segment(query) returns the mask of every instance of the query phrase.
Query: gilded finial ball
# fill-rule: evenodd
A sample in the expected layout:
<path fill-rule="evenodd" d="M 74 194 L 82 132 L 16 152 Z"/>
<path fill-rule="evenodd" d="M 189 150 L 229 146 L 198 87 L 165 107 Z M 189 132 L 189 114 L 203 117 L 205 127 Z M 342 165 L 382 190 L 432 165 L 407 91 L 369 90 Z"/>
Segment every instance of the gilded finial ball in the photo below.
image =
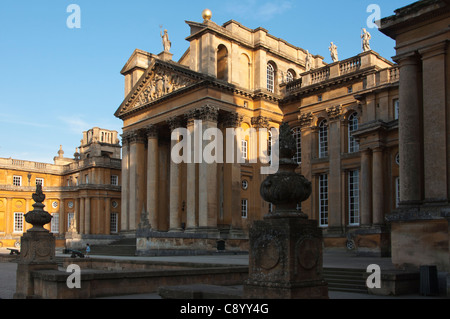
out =
<path fill-rule="evenodd" d="M 207 9 L 205 9 L 204 11 L 203 9 L 202 16 L 204 20 L 211 20 L 212 16 L 212 14 L 211 10 Z"/>

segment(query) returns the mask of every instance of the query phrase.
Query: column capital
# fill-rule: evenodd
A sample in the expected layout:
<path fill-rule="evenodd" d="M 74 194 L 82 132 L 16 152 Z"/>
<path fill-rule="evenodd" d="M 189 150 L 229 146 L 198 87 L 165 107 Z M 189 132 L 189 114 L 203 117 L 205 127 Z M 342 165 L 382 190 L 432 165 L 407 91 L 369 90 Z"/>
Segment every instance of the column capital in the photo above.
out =
<path fill-rule="evenodd" d="M 385 150 L 385 146 L 383 145 L 379 145 L 377 146 L 372 148 L 372 151 L 373 153 L 378 152 L 383 152 Z"/>
<path fill-rule="evenodd" d="M 137 130 L 133 131 L 129 139 L 130 143 L 145 143 L 146 141 L 145 131 L 143 130 Z"/>
<path fill-rule="evenodd" d="M 228 112 L 220 118 L 225 128 L 235 128 L 240 127 L 241 124 L 243 120 L 243 116 L 235 112 Z"/>
<path fill-rule="evenodd" d="M 392 57 L 393 61 L 399 64 L 400 68 L 404 65 L 413 64 L 418 64 L 420 60 L 419 57 L 418 53 L 415 51 L 414 52 L 410 52 Z"/>
<path fill-rule="evenodd" d="M 269 118 L 259 115 L 259 116 L 251 118 L 251 125 L 258 129 L 264 128 L 268 129 L 269 127 Z"/>
<path fill-rule="evenodd" d="M 445 54 L 447 45 L 447 41 L 442 41 L 440 42 L 432 45 L 425 48 L 419 50 L 419 54 L 421 55 L 422 60 L 424 60 L 436 56 Z"/>
<path fill-rule="evenodd" d="M 198 109 L 198 115 L 200 120 L 217 122 L 218 120 L 218 114 L 219 109 L 217 107 L 210 104 L 206 104 Z"/>
<path fill-rule="evenodd" d="M 185 113 L 185 117 L 187 121 L 187 126 L 191 126 L 194 125 L 194 121 L 198 119 L 199 118 L 199 114 L 198 109 L 190 109 Z"/>
<path fill-rule="evenodd" d="M 166 122 L 169 126 L 171 131 L 175 130 L 176 129 L 181 127 L 182 126 L 182 122 L 181 118 L 177 117 L 171 117 L 173 118 L 169 118 Z"/>
<path fill-rule="evenodd" d="M 125 131 L 125 133 L 124 131 L 122 135 L 121 133 L 122 143 L 123 147 L 124 146 L 129 144 L 130 143 L 131 135 L 132 137 L 132 132 L 128 131 Z"/>
<path fill-rule="evenodd" d="M 145 128 L 145 132 L 147 136 L 147 138 L 158 138 L 158 127 L 152 123 Z"/>

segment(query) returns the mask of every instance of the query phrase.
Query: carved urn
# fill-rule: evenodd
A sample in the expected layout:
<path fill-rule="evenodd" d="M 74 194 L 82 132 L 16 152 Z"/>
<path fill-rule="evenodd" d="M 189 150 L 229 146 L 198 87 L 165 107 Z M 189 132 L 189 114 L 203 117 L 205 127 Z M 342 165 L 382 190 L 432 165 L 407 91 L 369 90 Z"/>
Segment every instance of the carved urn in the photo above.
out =
<path fill-rule="evenodd" d="M 311 182 L 307 180 L 304 176 L 295 172 L 298 165 L 293 159 L 296 149 L 296 143 L 294 138 L 291 133 L 291 129 L 287 123 L 283 123 L 280 127 L 279 138 L 275 143 L 275 147 L 279 146 L 279 169 L 277 173 L 268 176 L 261 185 L 260 190 L 260 194 L 264 200 L 275 205 L 275 210 L 264 217 L 265 218 L 294 217 L 308 219 L 307 215 L 301 212 L 301 210 L 297 210 L 297 204 L 302 202 L 308 199 L 312 192 L 312 187 Z"/>
<path fill-rule="evenodd" d="M 47 212 L 42 209 L 46 206 L 42 203 L 45 199 L 45 194 L 43 194 L 41 185 L 36 185 L 36 193 L 33 194 L 32 197 L 35 202 L 36 203 L 32 205 L 35 209 L 25 214 L 25 218 L 26 222 L 33 225 L 33 227 L 27 231 L 33 232 L 42 231 L 49 232 L 43 226 L 51 222 L 52 216 Z"/>

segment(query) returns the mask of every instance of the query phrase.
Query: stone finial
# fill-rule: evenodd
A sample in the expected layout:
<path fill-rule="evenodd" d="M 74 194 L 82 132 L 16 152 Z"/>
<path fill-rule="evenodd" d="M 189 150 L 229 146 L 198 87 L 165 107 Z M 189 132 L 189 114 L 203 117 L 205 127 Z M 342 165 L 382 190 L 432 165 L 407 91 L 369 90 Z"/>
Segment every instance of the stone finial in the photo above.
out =
<path fill-rule="evenodd" d="M 42 203 L 46 198 L 42 191 L 42 187 L 39 183 L 36 187 L 36 192 L 31 196 L 36 203 L 32 205 L 34 208 L 34 210 L 29 212 L 25 215 L 25 219 L 27 223 L 34 225 L 28 232 L 48 232 L 48 230 L 44 229 L 43 226 L 51 222 L 52 216 L 47 212 L 42 209 L 46 206 Z"/>
<path fill-rule="evenodd" d="M 63 157 L 64 153 L 63 148 L 62 150 L 62 146 L 61 144 L 58 152 L 58 155 L 61 159 Z"/>
<path fill-rule="evenodd" d="M 277 173 L 268 176 L 261 185 L 260 190 L 260 194 L 264 200 L 273 204 L 276 206 L 275 211 L 265 216 L 264 218 L 271 218 L 294 217 L 308 219 L 307 215 L 297 210 L 297 204 L 308 199 L 312 192 L 312 187 L 311 182 L 307 180 L 304 176 L 296 173 L 295 170 L 298 165 L 293 159 L 296 149 L 296 144 L 290 128 L 287 123 L 283 123 L 280 128 L 279 139 L 274 142 L 279 144 L 279 152 L 280 156 L 279 163 L 279 169 Z"/>
<path fill-rule="evenodd" d="M 206 21 L 210 21 L 212 17 L 212 13 L 211 10 L 207 9 L 205 9 L 204 11 L 203 9 L 202 16 L 205 22 Z"/>

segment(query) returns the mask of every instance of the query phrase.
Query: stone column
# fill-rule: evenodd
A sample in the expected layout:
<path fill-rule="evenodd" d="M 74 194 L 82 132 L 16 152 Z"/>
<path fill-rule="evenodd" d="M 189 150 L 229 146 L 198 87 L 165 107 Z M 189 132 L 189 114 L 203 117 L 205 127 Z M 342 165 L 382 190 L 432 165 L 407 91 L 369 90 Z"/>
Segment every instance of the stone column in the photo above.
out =
<path fill-rule="evenodd" d="M 11 234 L 13 230 L 12 227 L 13 223 L 12 218 L 13 218 L 12 205 L 12 200 L 14 200 L 10 197 L 7 197 L 6 200 L 5 222 L 5 228 L 6 234 Z"/>
<path fill-rule="evenodd" d="M 132 135 L 130 141 L 130 167 L 129 172 L 130 176 L 129 193 L 129 230 L 136 230 L 144 203 L 146 190 L 145 185 L 146 180 L 145 165 L 145 147 L 146 137 L 143 131 L 139 130 Z"/>
<path fill-rule="evenodd" d="M 230 198 L 224 198 L 224 202 L 228 203 L 229 214 L 231 215 L 231 226 L 230 233 L 235 237 L 243 236 L 241 210 L 241 165 L 237 160 L 238 145 L 237 136 L 233 134 L 233 140 L 231 141 L 226 140 L 224 147 L 225 149 L 224 156 L 225 160 L 224 169 L 224 173 L 229 176 L 230 184 L 223 186 L 227 188 L 227 194 Z M 227 139 L 226 129 L 232 129 L 234 130 L 242 124 L 243 117 L 237 113 L 230 113 L 225 116 L 223 126 L 225 131 L 224 135 Z M 227 151 L 231 151 L 231 146 L 234 154 L 233 162 L 229 163 L 226 162 Z"/>
<path fill-rule="evenodd" d="M 109 197 L 105 197 L 107 198 L 104 198 L 104 207 L 105 205 L 104 214 L 104 234 L 110 234 L 110 230 L 111 212 L 111 200 Z M 100 212 L 99 213 L 100 215 Z"/>
<path fill-rule="evenodd" d="M 149 221 L 152 229 L 158 230 L 158 199 L 159 193 L 158 191 L 159 185 L 158 181 L 159 177 L 159 162 L 158 139 L 158 130 L 156 126 L 151 125 L 146 128 L 148 146 L 147 165 L 147 208 L 149 215 Z"/>
<path fill-rule="evenodd" d="M 91 232 L 91 198 L 87 197 L 85 199 L 85 215 L 84 226 L 85 224 L 84 230 L 84 234 L 90 234 Z"/>
<path fill-rule="evenodd" d="M 74 217 L 78 228 L 79 234 L 83 234 L 85 233 L 84 230 L 84 198 L 78 198 L 76 199 L 75 200 L 75 209 L 73 215 L 73 219 Z M 80 218 L 79 219 L 75 219 L 77 218 L 77 214 L 78 214 Z"/>
<path fill-rule="evenodd" d="M 78 234 L 79 228 L 79 209 L 80 211 L 79 200 L 80 202 L 79 198 L 75 198 L 74 201 L 74 216 L 75 226 L 75 230 Z M 62 208 L 60 208 L 61 213 L 62 212 Z M 63 206 L 61 205 L 61 207 L 65 207 Z"/>
<path fill-rule="evenodd" d="M 448 135 L 446 107 L 446 63 L 445 58 L 446 42 L 442 42 L 418 52 L 422 55 L 423 71 L 423 124 L 424 130 L 423 134 L 424 144 L 424 196 L 426 202 L 448 202 L 448 188 L 447 155 Z"/>
<path fill-rule="evenodd" d="M 169 221 L 169 232 L 178 232 L 182 231 L 181 224 L 180 197 L 180 165 L 173 162 L 172 158 L 170 161 L 170 191 L 169 198 L 170 196 L 169 213 L 170 214 Z M 181 120 L 178 118 L 171 118 L 168 122 L 171 132 L 176 129 L 181 127 Z M 177 132 L 177 136 L 172 136 L 171 143 L 171 151 L 176 144 L 180 141 L 180 136 Z"/>
<path fill-rule="evenodd" d="M 205 231 L 218 234 L 217 225 L 217 213 L 218 209 L 217 204 L 217 163 L 206 163 L 203 159 L 199 165 L 199 227 L 203 228 Z M 202 129 L 203 127 L 202 137 L 204 131 L 209 128 L 217 128 L 218 110 L 216 107 L 210 105 L 206 105 L 199 110 L 199 119 L 202 120 Z M 202 151 L 206 143 L 203 143 Z"/>
<path fill-rule="evenodd" d="M 422 199 L 423 167 L 421 158 L 423 153 L 422 142 L 422 129 L 421 112 L 420 93 L 422 89 L 420 86 L 421 80 L 419 74 L 419 63 L 416 57 L 412 55 L 410 56 L 402 57 L 397 60 L 399 64 L 400 68 L 399 97 L 400 102 L 399 111 L 400 116 L 399 123 L 399 134 L 400 174 L 400 204 L 418 204 Z"/>
<path fill-rule="evenodd" d="M 129 229 L 129 200 L 130 196 L 129 189 L 129 168 L 130 170 L 129 163 L 129 145 L 130 133 L 127 132 L 122 135 L 122 168 L 121 172 L 122 176 L 121 191 L 121 230 L 124 231 Z"/>
<path fill-rule="evenodd" d="M 367 226 L 371 224 L 372 206 L 372 157 L 370 149 L 366 149 L 361 151 L 361 175 L 360 179 L 361 183 L 360 191 L 361 199 L 361 225 Z"/>
<path fill-rule="evenodd" d="M 384 177 L 385 173 L 384 166 L 384 152 L 382 147 L 378 147 L 373 149 L 372 164 L 372 207 L 373 211 L 372 222 L 373 224 L 378 225 L 384 224 Z M 366 181 L 363 179 L 364 183 Z"/>
<path fill-rule="evenodd" d="M 187 186 L 186 193 L 186 232 L 195 232 L 198 227 L 198 223 L 197 190 L 197 165 L 194 160 L 195 145 L 194 140 L 194 122 L 198 117 L 198 113 L 196 109 L 188 111 L 186 115 L 187 123 L 187 129 L 190 135 L 191 147 L 191 156 L 188 160 L 186 167 L 186 177 L 187 181 L 186 186 Z"/>
<path fill-rule="evenodd" d="M 60 205 L 59 220 L 58 231 L 59 229 L 59 234 L 63 234 L 65 233 L 64 229 L 65 221 L 65 215 L 66 213 L 64 209 L 66 204 L 66 201 L 64 200 L 62 200 Z"/>

